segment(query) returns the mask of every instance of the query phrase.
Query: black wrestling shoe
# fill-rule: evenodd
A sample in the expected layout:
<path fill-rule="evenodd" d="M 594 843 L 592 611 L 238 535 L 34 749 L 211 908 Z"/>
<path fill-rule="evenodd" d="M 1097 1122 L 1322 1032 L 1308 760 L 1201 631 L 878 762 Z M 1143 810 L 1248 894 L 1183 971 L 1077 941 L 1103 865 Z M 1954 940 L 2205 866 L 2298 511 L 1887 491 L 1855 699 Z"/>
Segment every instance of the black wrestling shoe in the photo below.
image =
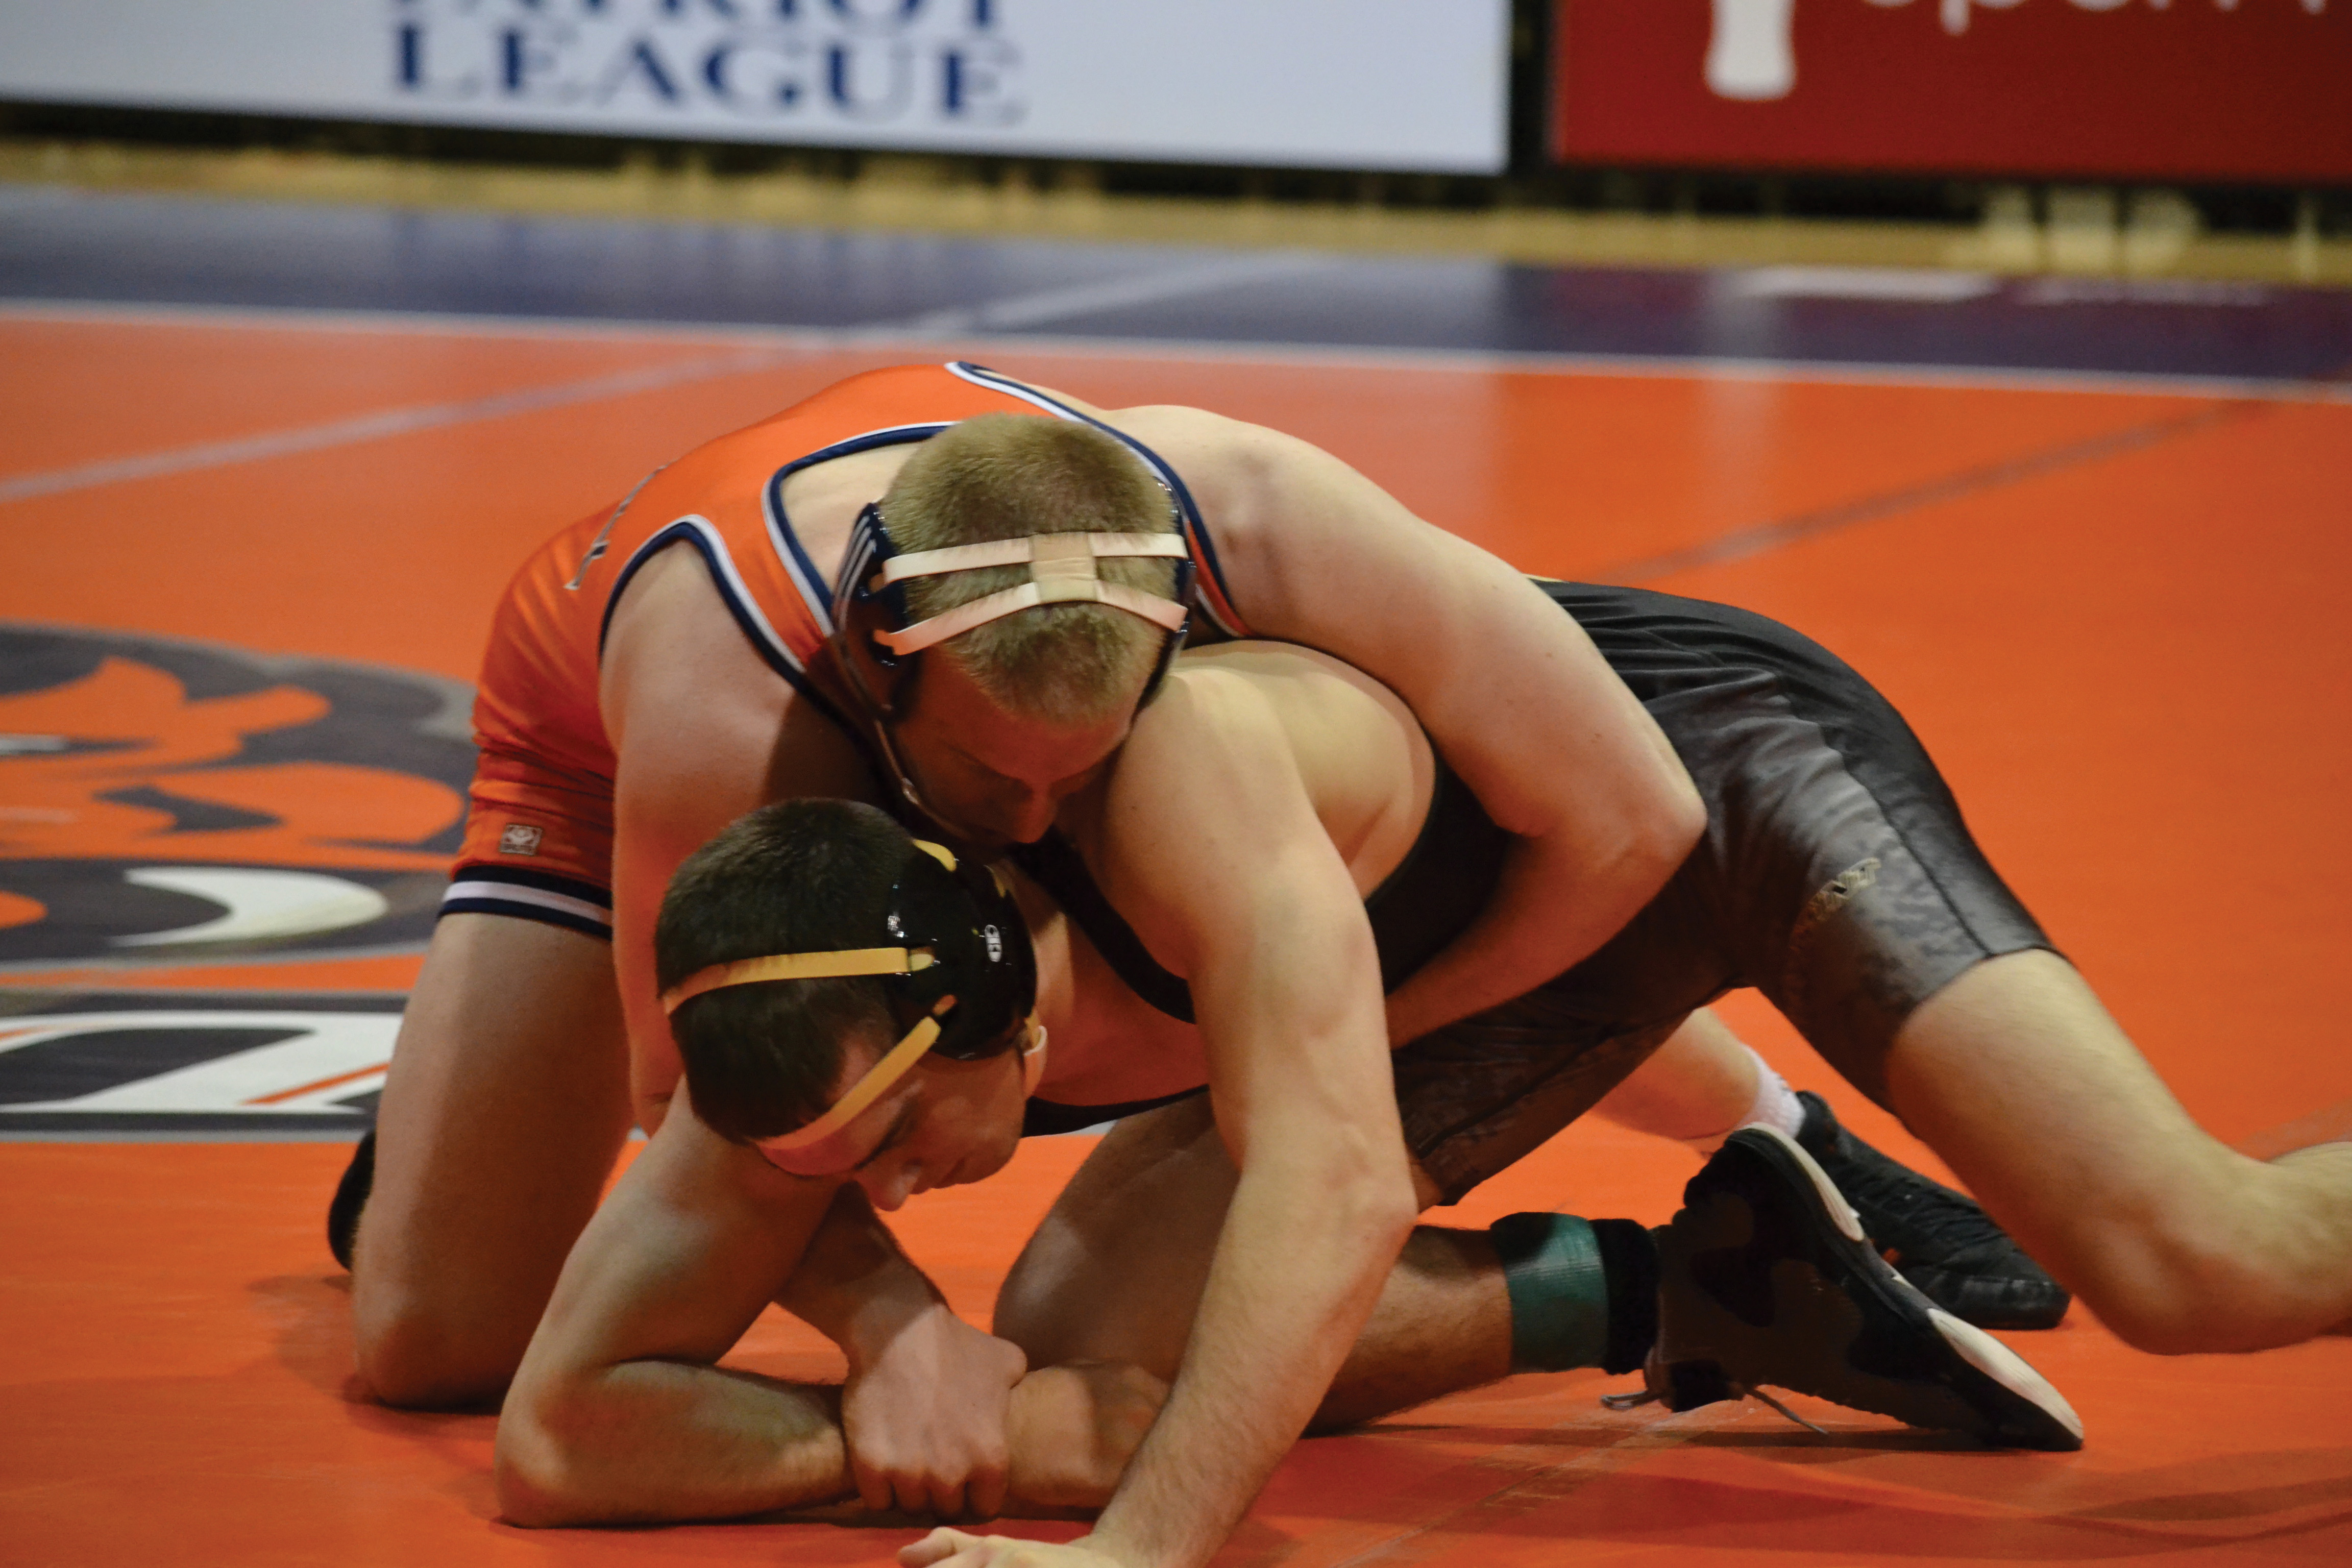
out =
<path fill-rule="evenodd" d="M 353 1244 L 360 1217 L 372 1190 L 376 1135 L 372 1128 L 359 1142 L 348 1167 L 340 1181 L 328 1210 L 326 1224 L 328 1244 L 337 1262 L 349 1271 L 352 1266 Z"/>
<path fill-rule="evenodd" d="M 1796 1142 L 1772 1129 L 1738 1131 L 1685 1188 L 1685 1206 L 1657 1237 L 1661 1273 L 1659 1332 L 1644 1373 L 1650 1394 L 1677 1411 L 1773 1387 L 1805 1393 L 1927 1428 L 1967 1433 L 1992 1445 L 2056 1450 L 2080 1448 L 2083 1426 L 2063 1396 L 2011 1350 L 1929 1301 L 1871 1248 L 1853 1212 L 1822 1170 Z"/>
<path fill-rule="evenodd" d="M 1825 1101 L 1809 1090 L 1797 1092 L 1805 1115 L 1795 1139 L 1830 1177 L 1861 1217 L 1862 1227 L 1889 1263 L 1934 1303 L 1980 1329 L 2028 1330 L 2057 1327 L 2070 1306 L 2071 1295 L 2031 1259 L 1972 1199 L 1905 1166 L 1843 1128 Z"/>

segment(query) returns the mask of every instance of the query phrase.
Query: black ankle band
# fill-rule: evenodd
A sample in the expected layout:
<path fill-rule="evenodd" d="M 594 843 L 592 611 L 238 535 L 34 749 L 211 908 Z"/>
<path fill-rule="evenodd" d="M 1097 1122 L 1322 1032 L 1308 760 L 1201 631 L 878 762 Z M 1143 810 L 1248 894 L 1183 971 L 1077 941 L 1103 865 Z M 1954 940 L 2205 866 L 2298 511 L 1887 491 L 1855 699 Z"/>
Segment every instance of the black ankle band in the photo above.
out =
<path fill-rule="evenodd" d="M 1650 1231 L 1634 1221 L 1612 1219 L 1590 1222 L 1601 1258 L 1608 1289 L 1608 1334 L 1601 1367 L 1612 1374 L 1641 1370 L 1657 1336 L 1660 1272 L 1656 1247 Z"/>

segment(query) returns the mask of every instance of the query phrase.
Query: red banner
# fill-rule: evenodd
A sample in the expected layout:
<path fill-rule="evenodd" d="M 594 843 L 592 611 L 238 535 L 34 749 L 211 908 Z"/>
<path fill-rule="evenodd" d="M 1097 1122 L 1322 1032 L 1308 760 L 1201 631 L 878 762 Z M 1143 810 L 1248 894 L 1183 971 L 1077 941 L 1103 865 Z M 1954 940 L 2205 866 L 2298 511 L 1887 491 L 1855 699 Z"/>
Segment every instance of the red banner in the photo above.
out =
<path fill-rule="evenodd" d="M 1558 0 L 1551 151 L 1563 162 L 2331 184 L 2352 183 L 2352 0 Z"/>

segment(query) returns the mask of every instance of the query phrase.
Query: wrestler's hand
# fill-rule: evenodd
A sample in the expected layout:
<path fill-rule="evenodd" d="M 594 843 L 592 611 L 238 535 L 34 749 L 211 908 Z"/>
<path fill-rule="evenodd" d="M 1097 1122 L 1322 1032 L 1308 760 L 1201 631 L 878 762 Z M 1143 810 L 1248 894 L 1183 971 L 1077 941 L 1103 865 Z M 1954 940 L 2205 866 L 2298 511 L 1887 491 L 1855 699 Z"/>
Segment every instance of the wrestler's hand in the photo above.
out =
<path fill-rule="evenodd" d="M 994 1517 L 1004 1506 L 1009 1462 L 1006 1417 L 1012 1390 L 1027 1370 L 1022 1350 L 965 1323 L 940 1303 L 902 1321 L 871 1357 L 853 1357 L 842 1405 L 852 1470 L 862 1500 L 868 1509 L 929 1512 L 940 1517 Z"/>
<path fill-rule="evenodd" d="M 898 1557 L 904 1568 L 1122 1568 L 1116 1559 L 1090 1549 L 1087 1537 L 1065 1545 L 993 1536 L 978 1536 L 942 1527 L 902 1549 Z"/>

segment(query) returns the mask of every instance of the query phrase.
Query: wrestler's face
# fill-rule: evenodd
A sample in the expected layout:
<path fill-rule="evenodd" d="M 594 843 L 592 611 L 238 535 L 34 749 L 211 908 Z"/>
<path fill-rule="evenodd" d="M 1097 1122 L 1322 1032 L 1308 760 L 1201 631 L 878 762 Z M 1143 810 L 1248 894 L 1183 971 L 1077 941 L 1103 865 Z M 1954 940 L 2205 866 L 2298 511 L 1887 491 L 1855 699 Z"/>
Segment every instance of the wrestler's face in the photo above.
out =
<path fill-rule="evenodd" d="M 1133 700 L 1119 703 L 1113 717 L 1087 726 L 1058 726 L 1006 711 L 948 658 L 927 660 L 911 710 L 894 729 L 894 744 L 928 811 L 976 847 L 1034 842 L 1051 826 L 1064 801 L 1094 781 L 1127 736 L 1132 723 Z"/>
<path fill-rule="evenodd" d="M 877 1208 L 895 1212 L 915 1193 L 982 1180 L 1002 1169 L 1016 1149 L 1021 1136 L 1025 1094 L 1021 1052 L 1008 1051 L 994 1058 L 967 1062 L 927 1056 L 893 1087 L 834 1136 L 811 1146 L 785 1151 L 762 1144 L 761 1152 L 771 1163 L 793 1174 L 815 1177 L 848 1175 L 863 1187 Z M 855 1044 L 845 1055 L 844 1071 L 833 1099 L 845 1095 L 880 1058 L 888 1042 Z"/>

